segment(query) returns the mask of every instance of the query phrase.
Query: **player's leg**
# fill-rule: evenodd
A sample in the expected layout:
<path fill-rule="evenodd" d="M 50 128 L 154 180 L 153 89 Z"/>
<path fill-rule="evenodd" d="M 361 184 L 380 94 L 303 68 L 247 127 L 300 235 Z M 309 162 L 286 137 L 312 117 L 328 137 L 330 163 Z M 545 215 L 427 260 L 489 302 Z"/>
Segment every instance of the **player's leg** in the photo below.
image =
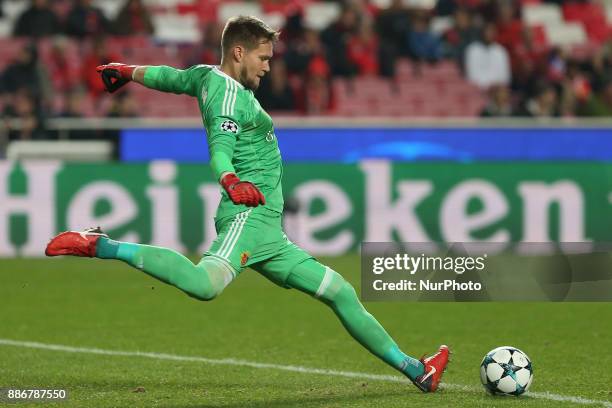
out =
<path fill-rule="evenodd" d="M 200 300 L 212 300 L 218 296 L 234 277 L 234 271 L 218 259 L 209 257 L 203 258 L 197 265 L 181 254 L 171 249 L 147 245 L 115 241 L 101 236 L 98 242 L 96 250 L 96 257 L 102 259 L 117 259 L 123 261 L 132 266 L 163 282 L 173 285 L 190 296 Z"/>
<path fill-rule="evenodd" d="M 273 257 L 252 267 L 269 279 L 282 286 L 298 289 L 320 300 L 331 308 L 352 337 L 372 353 L 391 366 L 409 377 L 417 387 L 426 392 L 435 391 L 448 361 L 448 349 L 445 345 L 434 355 L 426 359 L 418 360 L 404 353 L 381 325 L 361 304 L 352 285 L 336 272 L 320 263 L 290 241 L 283 235 L 284 242 L 279 252 Z"/>
<path fill-rule="evenodd" d="M 89 229 L 82 232 L 65 232 L 53 238 L 47 247 L 46 253 L 48 256 L 69 255 L 95 257 L 102 259 L 115 259 L 123 261 L 136 268 L 163 282 L 173 285 L 186 293 L 190 296 L 200 300 L 211 300 L 220 294 L 236 275 L 235 270 L 221 259 L 213 257 L 205 257 L 196 265 L 187 258 L 176 251 L 166 248 L 112 240 L 98 229 Z M 228 222 L 227 227 L 219 233 L 217 239 L 223 239 L 232 224 Z"/>
<path fill-rule="evenodd" d="M 439 352 L 426 359 L 418 360 L 404 353 L 381 325 L 364 307 L 359 300 L 352 285 L 344 279 L 341 275 L 311 258 L 304 261 L 294 266 L 289 274 L 287 281 L 288 285 L 317 298 L 332 308 L 350 335 L 372 353 L 410 378 L 415 385 L 424 392 L 436 391 L 443 372 L 447 365 L 449 352 L 447 346 L 441 346 Z"/>
<path fill-rule="evenodd" d="M 308 259 L 295 266 L 290 273 L 287 279 L 287 285 L 315 297 L 330 307 L 338 317 L 351 336 L 372 353 L 413 380 L 424 373 L 424 365 L 417 359 L 409 356 L 400 350 L 396 343 L 380 324 L 364 307 L 359 300 L 353 286 L 344 279 L 341 275 L 313 259 Z"/>

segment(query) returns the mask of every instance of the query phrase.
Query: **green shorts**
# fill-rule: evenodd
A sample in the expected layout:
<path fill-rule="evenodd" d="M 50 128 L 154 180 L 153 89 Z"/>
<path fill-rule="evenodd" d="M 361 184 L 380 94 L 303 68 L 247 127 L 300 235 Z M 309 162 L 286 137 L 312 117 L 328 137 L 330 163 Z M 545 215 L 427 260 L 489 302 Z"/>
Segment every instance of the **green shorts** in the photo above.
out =
<path fill-rule="evenodd" d="M 287 287 L 286 281 L 293 268 L 302 262 L 313 257 L 288 239 L 282 229 L 282 218 L 281 214 L 262 207 L 255 207 L 231 216 L 216 220 L 215 225 L 218 236 L 204 256 L 213 256 L 222 259 L 231 266 L 236 276 L 246 267 L 250 267 L 280 286 Z"/>

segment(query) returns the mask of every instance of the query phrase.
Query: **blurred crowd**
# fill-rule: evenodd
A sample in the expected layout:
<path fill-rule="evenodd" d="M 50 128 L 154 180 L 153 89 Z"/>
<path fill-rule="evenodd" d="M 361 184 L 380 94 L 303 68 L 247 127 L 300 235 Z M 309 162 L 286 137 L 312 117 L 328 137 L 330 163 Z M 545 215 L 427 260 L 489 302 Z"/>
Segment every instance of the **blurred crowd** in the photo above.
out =
<path fill-rule="evenodd" d="M 487 95 L 488 101 L 480 115 L 491 117 L 520 117 L 612 116 L 612 39 L 604 42 L 590 52 L 577 55 L 570 50 L 549 47 L 536 39 L 538 32 L 522 23 L 520 2 L 515 0 L 439 0 L 433 10 L 407 8 L 402 0 L 393 0 L 388 8 L 380 9 L 367 0 L 347 0 L 342 2 L 339 17 L 321 31 L 307 28 L 299 4 L 288 13 L 269 74 L 256 94 L 266 110 L 312 115 L 333 113 L 335 103 L 331 81 L 337 77 L 381 76 L 396 82 L 395 68 L 398 58 L 410 59 L 416 67 L 423 69 L 442 60 L 455 60 L 465 77 Z M 112 21 L 90 0 L 75 0 L 60 16 L 54 0 L 32 0 L 30 5 L 18 18 L 13 28 L 13 35 L 30 39 L 29 45 L 19 50 L 17 57 L 0 72 L 0 104 L 4 118 L 21 118 L 22 129 L 9 132 L 11 140 L 45 138 L 44 121 L 46 117 L 80 117 L 85 115 L 83 99 L 93 100 L 96 116 L 131 117 L 138 115 L 138 105 L 128 91 L 109 99 L 104 97 L 102 84 L 95 70 L 96 65 L 121 60 L 121 56 L 107 50 L 105 43 L 108 36 L 149 36 L 156 32 L 151 14 L 140 0 L 127 0 Z M 174 67 L 185 67 L 196 64 L 216 64 L 220 61 L 219 46 L 223 21 L 202 24 L 202 40 L 196 44 L 181 44 Z M 81 61 L 78 70 L 65 52 L 67 41 L 78 41 Z M 42 64 L 37 41 L 53 37 L 51 57 Z M 450 16 L 451 25 L 442 31 L 432 30 L 432 17 Z M 62 103 L 57 106 L 57 95 L 61 95 Z"/>

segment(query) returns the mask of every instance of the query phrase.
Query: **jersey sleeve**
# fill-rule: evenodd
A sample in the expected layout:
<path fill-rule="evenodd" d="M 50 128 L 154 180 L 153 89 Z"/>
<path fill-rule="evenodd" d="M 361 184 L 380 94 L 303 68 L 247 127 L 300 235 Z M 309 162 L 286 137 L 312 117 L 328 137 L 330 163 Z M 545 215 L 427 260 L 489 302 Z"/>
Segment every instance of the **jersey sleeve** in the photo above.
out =
<path fill-rule="evenodd" d="M 183 70 L 167 66 L 148 66 L 145 72 L 144 81 L 145 86 L 149 88 L 165 92 L 169 92 L 177 94 L 186 94 L 192 96 L 196 96 L 198 92 L 199 86 L 207 72 L 210 71 L 210 67 L 203 65 L 197 65 Z"/>
<path fill-rule="evenodd" d="M 207 134 L 211 166 L 216 179 L 219 180 L 222 174 L 226 172 L 235 172 L 232 162 L 236 140 L 239 137 L 246 122 L 246 118 L 244 112 L 236 107 L 236 100 L 238 97 L 238 89 L 234 83 L 226 81 L 224 86 L 220 86 L 209 93 L 203 108 L 203 119 Z"/>

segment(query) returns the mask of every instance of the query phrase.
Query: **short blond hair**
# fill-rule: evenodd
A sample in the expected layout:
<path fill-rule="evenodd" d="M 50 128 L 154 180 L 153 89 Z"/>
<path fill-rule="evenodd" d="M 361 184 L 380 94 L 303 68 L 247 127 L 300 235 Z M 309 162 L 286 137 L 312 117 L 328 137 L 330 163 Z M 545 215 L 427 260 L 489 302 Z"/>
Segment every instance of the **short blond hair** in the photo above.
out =
<path fill-rule="evenodd" d="M 269 41 L 276 42 L 281 32 L 274 30 L 258 18 L 251 16 L 237 16 L 229 19 L 226 24 L 223 31 L 221 41 L 222 54 L 224 55 L 233 47 L 239 45 L 243 46 L 248 50 L 256 49 L 260 43 Z"/>

